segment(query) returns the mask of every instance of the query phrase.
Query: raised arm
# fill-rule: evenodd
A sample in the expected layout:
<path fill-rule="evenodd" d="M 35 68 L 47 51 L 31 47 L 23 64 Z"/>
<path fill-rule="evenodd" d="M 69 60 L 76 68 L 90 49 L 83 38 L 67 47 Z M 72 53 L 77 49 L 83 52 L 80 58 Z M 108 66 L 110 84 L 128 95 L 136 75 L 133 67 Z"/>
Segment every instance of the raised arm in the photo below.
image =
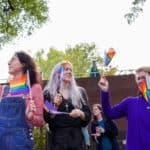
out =
<path fill-rule="evenodd" d="M 124 116 L 126 116 L 126 112 L 128 105 L 128 100 L 124 100 L 120 102 L 120 103 L 113 106 L 111 106 L 110 101 L 109 83 L 107 79 L 105 78 L 107 77 L 102 76 L 99 81 L 98 84 L 98 85 L 100 88 L 100 97 L 102 105 L 103 111 L 106 117 L 110 119 L 116 119 L 120 118 Z"/>

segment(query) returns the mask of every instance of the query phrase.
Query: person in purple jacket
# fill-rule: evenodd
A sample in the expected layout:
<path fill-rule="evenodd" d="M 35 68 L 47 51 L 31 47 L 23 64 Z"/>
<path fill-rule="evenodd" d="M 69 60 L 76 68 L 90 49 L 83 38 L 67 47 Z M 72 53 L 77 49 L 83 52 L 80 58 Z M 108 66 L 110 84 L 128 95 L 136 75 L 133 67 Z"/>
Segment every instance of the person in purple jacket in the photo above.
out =
<path fill-rule="evenodd" d="M 144 81 L 146 84 L 146 79 L 150 74 L 150 67 L 139 67 L 135 72 L 135 80 L 139 89 L 140 92 L 138 96 L 134 97 L 131 96 L 124 99 L 118 104 L 113 106 L 111 106 L 110 101 L 109 83 L 105 76 L 102 76 L 99 81 L 98 84 L 101 90 L 100 93 L 101 98 L 102 106 L 105 116 L 109 118 L 110 119 L 118 119 L 122 117 L 126 117 L 128 122 L 127 127 L 127 141 L 126 150 L 150 150 L 150 107 L 149 103 L 145 100 L 141 87 L 141 85 Z"/>

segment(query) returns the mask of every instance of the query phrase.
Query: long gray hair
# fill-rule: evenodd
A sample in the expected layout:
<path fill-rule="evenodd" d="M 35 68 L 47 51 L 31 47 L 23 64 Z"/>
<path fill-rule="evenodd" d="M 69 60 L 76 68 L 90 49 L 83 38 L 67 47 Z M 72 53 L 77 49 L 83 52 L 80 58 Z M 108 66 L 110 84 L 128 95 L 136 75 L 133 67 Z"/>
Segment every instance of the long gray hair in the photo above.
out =
<path fill-rule="evenodd" d="M 50 75 L 49 80 L 47 84 L 44 89 L 44 91 L 48 90 L 52 99 L 54 98 L 56 94 L 64 88 L 63 80 L 60 79 L 60 70 L 63 66 L 64 63 L 67 63 L 71 65 L 72 67 L 72 64 L 68 61 L 65 61 L 61 62 L 55 65 Z M 81 91 L 80 91 L 78 86 L 75 80 L 73 73 L 72 74 L 72 78 L 70 82 L 70 84 L 68 88 L 69 93 L 69 97 L 72 101 L 73 106 L 76 108 L 81 108 L 82 104 L 81 103 L 82 98 L 83 100 L 82 96 Z"/>

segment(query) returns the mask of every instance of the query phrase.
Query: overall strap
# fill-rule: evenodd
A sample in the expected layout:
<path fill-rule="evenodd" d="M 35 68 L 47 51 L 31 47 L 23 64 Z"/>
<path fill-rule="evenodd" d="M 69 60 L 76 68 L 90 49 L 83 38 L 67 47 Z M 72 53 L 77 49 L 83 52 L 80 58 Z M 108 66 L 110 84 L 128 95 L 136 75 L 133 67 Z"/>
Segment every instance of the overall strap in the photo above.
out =
<path fill-rule="evenodd" d="M 8 92 L 9 94 L 10 86 L 8 85 L 7 84 L 4 88 L 2 95 L 2 97 L 3 97 L 7 96 Z"/>

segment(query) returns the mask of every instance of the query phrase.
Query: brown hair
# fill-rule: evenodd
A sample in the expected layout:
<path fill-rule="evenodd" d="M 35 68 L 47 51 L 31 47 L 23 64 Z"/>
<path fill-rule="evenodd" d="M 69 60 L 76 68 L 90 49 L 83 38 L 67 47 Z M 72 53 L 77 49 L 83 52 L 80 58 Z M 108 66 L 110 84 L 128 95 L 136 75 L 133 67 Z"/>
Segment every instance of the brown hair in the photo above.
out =
<path fill-rule="evenodd" d="M 97 107 L 101 112 L 102 110 L 102 108 L 101 104 L 94 104 L 93 103 L 92 108 L 95 107 Z"/>
<path fill-rule="evenodd" d="M 26 73 L 27 73 L 27 69 L 29 71 L 30 81 L 32 86 L 34 83 L 39 83 L 41 82 L 40 73 L 38 71 L 37 66 L 33 58 L 25 52 L 23 51 L 17 51 L 19 52 L 15 52 L 15 54 L 18 58 L 20 62 L 20 63 L 24 65 L 23 72 Z"/>
<path fill-rule="evenodd" d="M 101 112 L 102 118 L 104 118 L 104 114 L 103 113 L 101 104 L 94 104 L 93 103 L 92 108 L 95 107 L 97 107 Z M 97 117 L 93 115 L 92 116 L 92 121 L 95 120 L 97 120 Z"/>

